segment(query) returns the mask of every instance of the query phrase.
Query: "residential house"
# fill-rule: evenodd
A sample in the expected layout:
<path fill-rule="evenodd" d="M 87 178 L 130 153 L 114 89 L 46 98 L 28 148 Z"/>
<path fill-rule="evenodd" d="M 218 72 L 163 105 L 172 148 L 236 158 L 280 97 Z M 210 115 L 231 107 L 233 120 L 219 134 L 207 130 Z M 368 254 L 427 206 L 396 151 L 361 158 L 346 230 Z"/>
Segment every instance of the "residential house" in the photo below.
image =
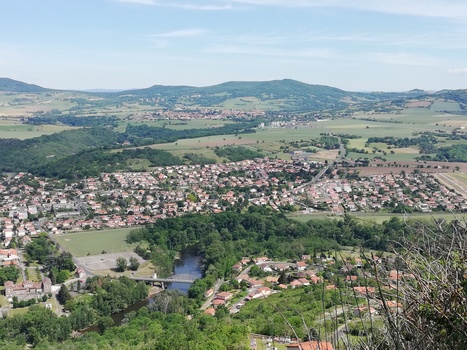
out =
<path fill-rule="evenodd" d="M 51 288 L 52 284 L 50 278 L 44 278 L 41 282 L 37 282 L 25 281 L 19 284 L 15 284 L 14 282 L 10 281 L 5 282 L 4 287 L 5 285 L 5 297 L 11 297 L 21 295 L 21 296 L 30 295 L 44 294 L 51 293 Z"/>
<path fill-rule="evenodd" d="M 307 265 L 305 262 L 301 261 L 300 261 L 296 263 L 297 270 L 300 271 L 304 271 L 306 269 Z"/>
<path fill-rule="evenodd" d="M 294 281 L 290 282 L 290 285 L 292 289 L 299 287 L 303 286 L 302 285 L 302 283 L 298 280 L 292 280 Z"/>

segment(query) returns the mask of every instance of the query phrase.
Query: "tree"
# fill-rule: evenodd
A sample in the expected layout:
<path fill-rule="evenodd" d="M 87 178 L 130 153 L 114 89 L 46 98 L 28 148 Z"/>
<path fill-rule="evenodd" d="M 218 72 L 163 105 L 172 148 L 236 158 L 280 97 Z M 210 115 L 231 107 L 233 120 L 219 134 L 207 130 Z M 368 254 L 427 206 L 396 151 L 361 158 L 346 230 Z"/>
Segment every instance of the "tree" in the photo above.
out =
<path fill-rule="evenodd" d="M 109 316 L 103 316 L 98 320 L 97 325 L 101 333 L 102 333 L 108 328 L 114 325 L 114 323 L 113 319 Z"/>
<path fill-rule="evenodd" d="M 443 221 L 434 228 L 418 225 L 417 229 L 418 239 L 400 239 L 400 247 L 396 252 L 396 258 L 402 263 L 395 267 L 402 276 L 396 297 L 401 305 L 401 311 L 394 313 L 389 306 L 390 299 L 384 291 L 384 284 L 388 282 L 385 274 L 380 271 L 380 267 L 374 264 L 374 274 L 377 278 L 377 290 L 382 303 L 381 315 L 385 326 L 378 328 L 368 327 L 364 330 L 372 335 L 362 349 L 420 349 L 420 344 L 429 349 L 463 349 L 467 343 L 467 268 L 467 233 L 465 222 L 459 222 L 455 220 L 448 224 Z"/>
<path fill-rule="evenodd" d="M 129 262 L 129 268 L 131 271 L 135 271 L 139 269 L 140 264 L 137 258 L 133 257 L 130 257 Z"/>
<path fill-rule="evenodd" d="M 0 270 L 0 285 L 3 285 L 6 281 L 10 281 L 15 282 L 19 277 L 19 270 L 17 267 L 13 266 L 9 266 L 5 267 L 1 267 Z"/>
<path fill-rule="evenodd" d="M 57 295 L 57 300 L 63 305 L 69 300 L 72 298 L 67 288 L 64 284 L 62 284 L 59 291 Z"/>
<path fill-rule="evenodd" d="M 278 281 L 278 283 L 282 284 L 286 284 L 287 282 L 287 276 L 285 272 L 286 271 L 281 271 Z"/>
<path fill-rule="evenodd" d="M 56 276 L 56 283 L 62 283 L 66 281 L 66 280 L 70 278 L 70 274 L 68 270 L 61 270 Z"/>
<path fill-rule="evenodd" d="M 123 257 L 118 257 L 116 260 L 116 271 L 119 272 L 124 272 L 127 268 L 128 263 L 126 259 Z"/>
<path fill-rule="evenodd" d="M 51 279 L 52 284 L 56 284 L 57 282 L 58 269 L 55 266 L 50 269 L 48 277 Z"/>

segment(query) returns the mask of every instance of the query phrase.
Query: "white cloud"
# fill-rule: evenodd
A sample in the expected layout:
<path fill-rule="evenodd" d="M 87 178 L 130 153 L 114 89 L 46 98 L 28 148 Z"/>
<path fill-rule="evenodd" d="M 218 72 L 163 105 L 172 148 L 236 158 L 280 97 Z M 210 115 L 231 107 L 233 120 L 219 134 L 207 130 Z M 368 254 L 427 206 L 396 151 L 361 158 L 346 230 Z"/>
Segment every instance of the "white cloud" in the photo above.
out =
<path fill-rule="evenodd" d="M 406 53 L 379 52 L 369 53 L 368 57 L 374 61 L 386 64 L 395 65 L 425 66 L 433 66 L 437 65 L 438 61 L 431 57 Z"/>
<path fill-rule="evenodd" d="M 190 28 L 192 29 L 187 29 L 179 30 L 168 32 L 150 35 L 150 37 L 161 38 L 180 38 L 193 37 L 198 36 L 206 32 L 204 29 L 198 28 Z"/>
<path fill-rule="evenodd" d="M 155 5 L 158 3 L 154 0 L 115 0 L 115 1 L 123 3 L 127 3 L 143 5 Z"/>
<path fill-rule="evenodd" d="M 216 11 L 227 10 L 233 9 L 233 6 L 229 4 L 217 5 L 208 3 L 204 4 L 182 3 L 176 3 L 169 1 L 147 0 L 113 0 L 122 3 L 128 3 L 133 4 L 154 6 L 178 8 L 190 10 L 212 11 Z"/>
<path fill-rule="evenodd" d="M 335 54 L 332 50 L 328 49 L 316 49 L 312 48 L 308 49 L 294 50 L 276 49 L 252 46 L 223 45 L 216 45 L 208 48 L 203 51 L 213 53 L 227 54 L 250 55 L 273 56 L 279 57 L 300 58 L 331 58 L 335 56 Z"/>
<path fill-rule="evenodd" d="M 389 1 L 375 0 L 231 0 L 232 2 L 237 3 L 262 6 L 300 7 L 352 8 L 364 11 L 378 12 L 405 15 L 432 17 L 441 17 L 455 19 L 467 20 L 467 2 L 463 0 L 393 0 Z"/>
<path fill-rule="evenodd" d="M 451 68 L 447 70 L 448 73 L 453 75 L 460 76 L 466 76 L 467 74 L 467 67 L 463 67 L 461 68 Z"/>
<path fill-rule="evenodd" d="M 212 5 L 206 4 L 208 5 L 190 4 L 170 4 L 172 5 L 167 5 L 165 6 L 184 8 L 184 9 L 195 10 L 215 11 L 230 10 L 234 8 L 233 6 L 228 4 L 222 5 Z"/>

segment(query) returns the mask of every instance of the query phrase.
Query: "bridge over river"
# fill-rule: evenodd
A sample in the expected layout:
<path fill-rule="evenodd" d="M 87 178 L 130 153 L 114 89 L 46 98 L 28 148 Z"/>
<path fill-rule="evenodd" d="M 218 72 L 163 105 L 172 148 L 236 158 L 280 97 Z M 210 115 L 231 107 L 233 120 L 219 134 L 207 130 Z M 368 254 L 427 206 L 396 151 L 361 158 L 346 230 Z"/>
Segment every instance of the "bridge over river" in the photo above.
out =
<path fill-rule="evenodd" d="M 176 274 L 166 278 L 142 277 L 136 276 L 130 276 L 130 279 L 138 281 L 150 282 L 169 283 L 185 283 L 190 284 L 194 282 L 198 277 L 188 274 Z"/>

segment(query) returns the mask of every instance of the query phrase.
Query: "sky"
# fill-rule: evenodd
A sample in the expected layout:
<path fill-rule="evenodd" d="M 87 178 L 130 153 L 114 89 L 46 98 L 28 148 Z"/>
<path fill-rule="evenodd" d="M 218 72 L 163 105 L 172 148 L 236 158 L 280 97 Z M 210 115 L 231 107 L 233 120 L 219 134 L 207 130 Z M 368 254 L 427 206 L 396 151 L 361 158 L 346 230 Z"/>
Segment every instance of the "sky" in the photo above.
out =
<path fill-rule="evenodd" d="M 467 88 L 467 0 L 0 0 L 0 77 L 6 77 L 50 88 L 82 90 L 99 88 L 114 89 L 144 88 L 154 85 L 175 85 L 208 86 L 228 81 L 261 81 L 281 79 L 294 79 L 305 83 L 327 85 L 351 91 L 405 91 L 416 88 L 430 90 Z"/>

